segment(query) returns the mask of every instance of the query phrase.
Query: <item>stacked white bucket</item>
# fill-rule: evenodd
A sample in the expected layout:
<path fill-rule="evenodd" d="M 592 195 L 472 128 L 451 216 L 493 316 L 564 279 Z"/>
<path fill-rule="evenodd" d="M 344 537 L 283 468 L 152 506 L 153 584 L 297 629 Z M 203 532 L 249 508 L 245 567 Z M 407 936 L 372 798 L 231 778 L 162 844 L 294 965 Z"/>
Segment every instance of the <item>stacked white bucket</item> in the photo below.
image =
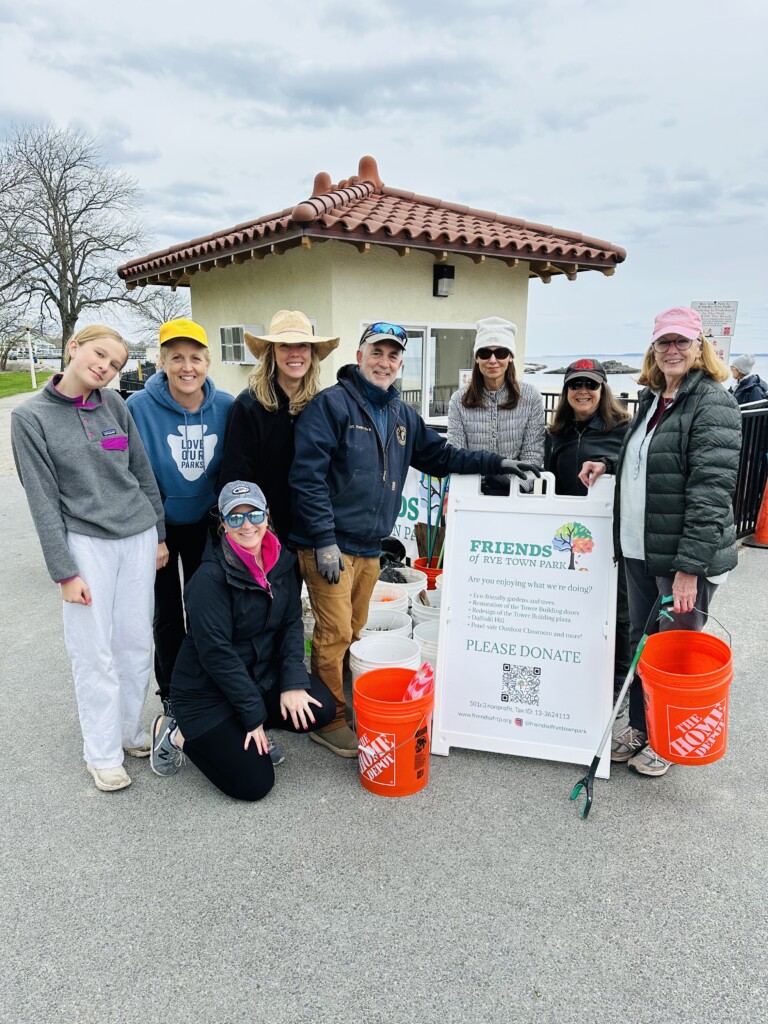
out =
<path fill-rule="evenodd" d="M 397 569 L 406 579 L 406 583 L 393 583 L 377 582 L 370 605 L 368 621 L 361 632 L 361 638 L 350 647 L 350 670 L 354 680 L 364 672 L 383 667 L 404 667 L 417 669 L 426 661 L 436 667 L 439 620 L 439 602 L 442 595 L 440 591 L 428 591 L 429 606 L 423 605 L 418 598 L 419 593 L 427 590 L 427 576 L 422 571 L 406 567 Z"/>

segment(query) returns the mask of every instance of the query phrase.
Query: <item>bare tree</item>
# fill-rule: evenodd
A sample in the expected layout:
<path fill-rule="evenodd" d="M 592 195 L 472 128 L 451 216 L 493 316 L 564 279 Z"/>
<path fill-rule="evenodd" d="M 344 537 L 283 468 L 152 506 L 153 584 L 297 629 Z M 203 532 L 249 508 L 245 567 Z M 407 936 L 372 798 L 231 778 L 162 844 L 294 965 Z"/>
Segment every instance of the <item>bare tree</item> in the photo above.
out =
<path fill-rule="evenodd" d="M 132 318 L 136 325 L 136 332 L 145 344 L 157 343 L 159 327 L 167 321 L 180 318 L 190 318 L 191 310 L 188 288 L 180 289 L 174 291 L 169 288 L 151 286 L 142 290 L 142 294 L 137 297 L 134 293 L 136 303 Z"/>
<path fill-rule="evenodd" d="M 135 305 L 136 300 L 126 293 L 114 270 L 118 263 L 130 257 L 145 241 L 145 232 L 137 217 L 139 189 L 133 178 L 108 166 L 97 143 L 73 128 L 59 129 L 49 126 L 21 126 L 13 130 L 0 157 L 0 170 L 5 174 L 5 184 L 0 183 L 0 236 L 6 237 L 0 248 L 6 253 L 7 267 L 1 272 L 7 282 L 14 277 L 23 283 L 25 293 L 36 298 L 42 312 L 56 320 L 61 329 L 62 351 L 83 312 L 112 304 Z"/>

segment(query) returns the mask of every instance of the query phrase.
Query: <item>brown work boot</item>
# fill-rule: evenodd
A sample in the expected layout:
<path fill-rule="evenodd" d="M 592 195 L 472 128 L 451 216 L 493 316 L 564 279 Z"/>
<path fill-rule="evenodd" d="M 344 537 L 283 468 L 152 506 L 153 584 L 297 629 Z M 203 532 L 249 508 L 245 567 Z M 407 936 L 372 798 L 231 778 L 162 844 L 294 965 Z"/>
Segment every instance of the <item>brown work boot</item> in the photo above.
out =
<path fill-rule="evenodd" d="M 311 740 L 326 747 L 339 756 L 349 758 L 357 757 L 358 751 L 358 743 L 356 735 L 348 725 L 344 725 L 325 731 L 310 732 L 309 736 Z"/>

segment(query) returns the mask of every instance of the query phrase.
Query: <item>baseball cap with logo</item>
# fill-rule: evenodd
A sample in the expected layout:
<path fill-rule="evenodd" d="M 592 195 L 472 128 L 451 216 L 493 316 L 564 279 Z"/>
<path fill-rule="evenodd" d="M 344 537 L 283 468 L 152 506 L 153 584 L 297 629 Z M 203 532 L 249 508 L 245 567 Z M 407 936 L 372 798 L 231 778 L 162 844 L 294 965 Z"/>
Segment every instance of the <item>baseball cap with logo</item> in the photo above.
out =
<path fill-rule="evenodd" d="M 260 488 L 254 483 L 238 480 L 227 484 L 220 492 L 218 503 L 219 512 L 222 517 L 227 516 L 237 505 L 247 505 L 258 510 L 264 511 L 268 508 L 266 499 Z"/>
<path fill-rule="evenodd" d="M 567 385 L 570 380 L 577 378 L 584 378 L 602 384 L 607 383 L 607 377 L 606 372 L 602 364 L 598 360 L 590 358 L 582 358 L 573 362 L 567 367 L 564 378 L 564 385 Z"/>

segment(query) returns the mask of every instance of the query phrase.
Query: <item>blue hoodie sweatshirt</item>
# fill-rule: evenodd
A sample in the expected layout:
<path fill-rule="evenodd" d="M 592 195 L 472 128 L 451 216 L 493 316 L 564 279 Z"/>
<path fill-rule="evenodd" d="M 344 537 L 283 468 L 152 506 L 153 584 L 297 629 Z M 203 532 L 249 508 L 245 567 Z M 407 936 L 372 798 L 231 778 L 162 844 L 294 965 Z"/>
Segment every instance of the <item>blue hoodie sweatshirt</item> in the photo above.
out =
<path fill-rule="evenodd" d="M 186 410 L 172 398 L 166 373 L 160 371 L 148 378 L 144 389 L 129 396 L 127 404 L 137 426 L 151 463 L 163 500 L 166 523 L 179 525 L 198 522 L 217 501 L 217 476 L 222 459 L 225 424 L 234 397 L 226 392 L 218 391 L 210 377 L 203 383 L 204 401 L 196 412 Z"/>

